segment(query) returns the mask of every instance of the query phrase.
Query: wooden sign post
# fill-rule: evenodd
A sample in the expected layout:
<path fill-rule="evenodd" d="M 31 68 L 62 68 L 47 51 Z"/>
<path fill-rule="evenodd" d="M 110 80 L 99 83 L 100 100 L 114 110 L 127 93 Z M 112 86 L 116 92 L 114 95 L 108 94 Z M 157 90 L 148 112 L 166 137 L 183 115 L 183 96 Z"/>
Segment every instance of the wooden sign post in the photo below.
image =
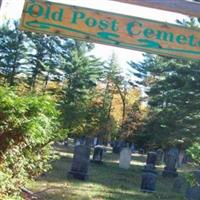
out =
<path fill-rule="evenodd" d="M 169 56 L 196 59 L 200 59 L 200 35 L 198 31 L 192 30 L 187 28 L 166 23 L 149 20 L 136 17 L 128 16 L 95 10 L 73 6 L 65 5 L 51 2 L 41 1 L 37 1 L 26 1 L 21 22 L 21 29 L 27 31 L 33 31 L 41 33 L 52 34 L 100 43 L 110 45 L 142 51 L 156 54 Z"/>
<path fill-rule="evenodd" d="M 200 0 L 114 0 L 112 1 L 117 1 L 119 2 L 132 4 L 142 6 L 164 10 L 169 11 L 185 14 L 186 15 L 200 17 Z"/>

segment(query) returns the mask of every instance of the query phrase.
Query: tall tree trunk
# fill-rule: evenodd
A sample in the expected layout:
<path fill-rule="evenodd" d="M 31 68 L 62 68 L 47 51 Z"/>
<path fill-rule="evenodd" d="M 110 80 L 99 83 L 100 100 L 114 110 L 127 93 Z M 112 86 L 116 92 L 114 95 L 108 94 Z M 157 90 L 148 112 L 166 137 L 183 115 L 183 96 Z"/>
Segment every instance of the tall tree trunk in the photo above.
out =
<path fill-rule="evenodd" d="M 16 52 L 13 64 L 12 71 L 9 78 L 9 84 L 10 86 L 14 86 L 14 77 L 15 79 L 17 64 L 16 66 L 17 58 L 17 52 Z"/>
<path fill-rule="evenodd" d="M 106 119 L 106 123 L 104 124 L 105 126 L 105 130 L 107 133 L 108 129 L 108 126 L 110 118 L 112 106 L 113 95 L 113 91 L 110 95 L 112 96 L 108 99 L 110 100 L 107 99 L 107 95 L 109 92 L 110 87 L 110 83 L 108 82 L 106 86 L 105 93 L 104 101 L 103 103 L 103 107 L 104 109 L 107 105 L 105 104 L 108 104 L 108 112 L 107 112 L 105 117 Z M 107 102 L 108 100 L 110 102 Z"/>
<path fill-rule="evenodd" d="M 32 77 L 31 90 L 31 91 L 35 91 L 36 80 L 37 74 L 35 72 Z"/>
<path fill-rule="evenodd" d="M 122 122 L 121 127 L 122 129 L 125 120 L 126 112 L 126 90 L 124 90 L 124 93 L 122 92 L 119 86 L 120 85 L 115 84 L 115 85 L 117 89 L 119 94 L 122 101 Z"/>
<path fill-rule="evenodd" d="M 47 75 L 45 78 L 45 82 L 43 90 L 45 94 L 45 90 L 46 91 L 49 79 L 49 71 Z"/>
<path fill-rule="evenodd" d="M 14 86 L 14 79 L 16 71 L 16 68 L 17 67 L 13 66 L 11 74 L 9 78 L 9 84 L 10 86 Z"/>
<path fill-rule="evenodd" d="M 31 91 L 35 91 L 36 84 L 36 80 L 39 73 L 39 69 L 38 71 L 39 67 L 40 64 L 38 60 L 37 63 L 33 72 L 31 84 Z"/>

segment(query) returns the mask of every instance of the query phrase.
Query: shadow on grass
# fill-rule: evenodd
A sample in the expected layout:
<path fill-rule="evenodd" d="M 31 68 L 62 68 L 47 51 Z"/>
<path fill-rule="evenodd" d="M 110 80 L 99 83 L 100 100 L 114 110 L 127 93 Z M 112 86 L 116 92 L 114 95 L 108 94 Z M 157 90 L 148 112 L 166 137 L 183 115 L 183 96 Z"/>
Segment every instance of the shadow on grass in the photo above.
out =
<path fill-rule="evenodd" d="M 60 191 L 50 194 L 43 194 L 41 200 L 65 200 L 63 199 L 70 200 L 95 200 L 123 200 L 121 199 L 130 200 L 141 200 L 141 195 L 139 194 L 122 194 L 121 192 L 117 192 L 113 191 L 114 192 L 108 192 L 100 194 L 94 195 L 91 199 L 91 195 L 84 194 L 84 190 L 83 193 L 83 194 L 78 196 L 77 194 L 77 190 L 72 190 L 68 191 L 67 189 L 67 192 L 65 192 L 61 193 Z M 144 194 L 142 198 L 145 200 L 149 199 L 149 197 L 148 195 L 144 196 Z"/>

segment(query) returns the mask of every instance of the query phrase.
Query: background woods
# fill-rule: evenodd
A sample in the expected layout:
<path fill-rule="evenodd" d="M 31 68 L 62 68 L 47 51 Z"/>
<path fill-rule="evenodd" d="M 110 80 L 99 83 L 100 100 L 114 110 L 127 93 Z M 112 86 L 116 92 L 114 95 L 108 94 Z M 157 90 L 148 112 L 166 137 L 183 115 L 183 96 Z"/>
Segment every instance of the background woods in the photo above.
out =
<path fill-rule="evenodd" d="M 102 61 L 89 53 L 94 47 L 91 43 L 81 42 L 70 39 L 65 39 L 55 36 L 50 36 L 33 33 L 23 32 L 18 29 L 18 22 L 8 22 L 0 28 L 0 85 L 1 83 L 0 96 L 1 105 L 0 114 L 1 121 L 0 130 L 0 167 L 1 165 L 0 179 L 2 183 L 0 195 L 4 198 L 8 196 L 15 196 L 19 191 L 19 187 L 25 183 L 27 179 L 40 175 L 50 167 L 50 160 L 54 159 L 51 143 L 68 137 L 93 136 L 100 136 L 105 142 L 113 138 L 119 138 L 124 124 L 134 100 L 131 103 L 130 98 L 139 99 L 140 93 L 130 85 L 120 71 L 117 63 L 117 59 L 114 54 L 108 61 Z"/>
<path fill-rule="evenodd" d="M 146 54 L 143 62 L 137 63 L 133 60 L 128 62 L 131 69 L 129 73 L 131 78 L 120 69 L 117 56 L 113 53 L 108 60 L 102 60 L 91 53 L 95 46 L 90 43 L 77 41 L 72 39 L 20 31 L 18 22 L 7 22 L 0 27 L 0 183 L 0 199 L 9 200 L 22 200 L 20 187 L 26 185 L 29 180 L 38 178 L 54 167 L 59 153 L 55 151 L 55 143 L 71 138 L 75 140 L 79 138 L 98 138 L 101 144 L 110 144 L 114 146 L 115 142 L 134 144 L 137 150 L 154 151 L 162 148 L 165 152 L 172 148 L 178 148 L 178 152 L 187 152 L 194 165 L 199 167 L 199 154 L 200 86 L 200 61 L 196 61 L 157 56 Z M 188 26 L 199 30 L 199 21 L 191 17 L 190 21 L 177 22 L 183 26 Z M 120 171 L 119 176 L 124 175 Z"/>

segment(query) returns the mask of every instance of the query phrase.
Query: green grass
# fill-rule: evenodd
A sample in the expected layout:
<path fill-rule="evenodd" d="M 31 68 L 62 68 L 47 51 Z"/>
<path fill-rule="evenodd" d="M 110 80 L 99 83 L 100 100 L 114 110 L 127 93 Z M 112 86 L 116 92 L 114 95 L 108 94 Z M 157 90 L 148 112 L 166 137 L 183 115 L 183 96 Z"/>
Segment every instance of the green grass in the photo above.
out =
<path fill-rule="evenodd" d="M 113 200 L 183 200 L 184 192 L 185 188 L 183 187 L 182 191 L 178 193 L 172 192 L 172 190 L 174 179 L 164 178 L 161 175 L 162 169 L 162 165 L 159 169 L 157 166 L 158 173 L 159 173 L 156 186 L 156 192 L 152 194 L 153 193 L 146 193 L 140 192 L 141 174 L 141 170 L 147 157 L 135 154 L 132 159 L 131 168 L 127 170 L 120 169 L 118 166 L 118 155 L 114 155 L 109 150 L 104 157 L 104 165 L 99 165 L 91 163 L 89 171 L 89 180 L 85 181 L 81 181 L 67 178 L 67 173 L 70 169 L 73 153 L 72 155 L 73 150 L 72 147 L 56 147 L 55 150 L 60 155 L 60 159 L 54 162 L 52 170 L 50 171 L 30 185 L 29 188 L 35 192 L 40 196 L 42 200 Z"/>

